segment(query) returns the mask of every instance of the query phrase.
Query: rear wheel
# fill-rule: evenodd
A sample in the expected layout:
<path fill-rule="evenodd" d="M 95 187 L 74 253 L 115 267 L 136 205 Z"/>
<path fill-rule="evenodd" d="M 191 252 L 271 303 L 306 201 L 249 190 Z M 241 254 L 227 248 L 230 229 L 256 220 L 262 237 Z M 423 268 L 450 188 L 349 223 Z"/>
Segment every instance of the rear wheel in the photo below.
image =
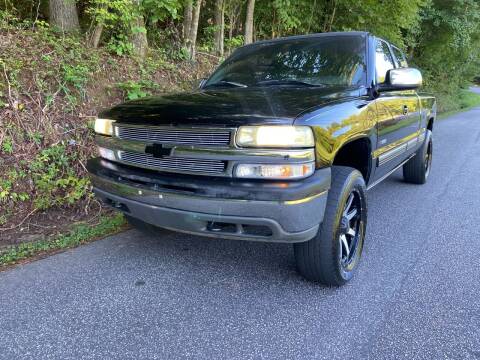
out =
<path fill-rule="evenodd" d="M 432 134 L 431 130 L 427 130 L 425 140 L 423 144 L 417 151 L 414 157 L 407 162 L 403 167 L 403 175 L 406 182 L 417 184 L 425 184 L 427 180 L 430 173 L 433 157 L 433 141 Z"/>
<path fill-rule="evenodd" d="M 323 221 L 315 238 L 303 243 L 294 244 L 294 252 L 298 270 L 307 280 L 317 281 L 329 286 L 341 286 L 351 279 L 359 263 L 363 249 L 367 220 L 367 207 L 365 182 L 362 175 L 358 170 L 348 167 L 333 166 L 332 171 L 332 186 L 329 192 Z"/>

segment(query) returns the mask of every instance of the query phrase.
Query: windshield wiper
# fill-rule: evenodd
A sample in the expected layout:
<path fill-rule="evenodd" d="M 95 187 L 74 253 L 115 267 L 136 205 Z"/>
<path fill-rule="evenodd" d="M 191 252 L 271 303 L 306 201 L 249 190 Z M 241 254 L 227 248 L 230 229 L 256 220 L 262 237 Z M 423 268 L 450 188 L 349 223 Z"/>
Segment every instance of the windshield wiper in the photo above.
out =
<path fill-rule="evenodd" d="M 231 81 L 221 80 L 214 83 L 206 85 L 204 88 L 219 86 L 226 86 L 239 87 L 246 88 L 247 86 L 247 85 L 240 83 Z"/>
<path fill-rule="evenodd" d="M 289 79 L 281 79 L 277 80 L 267 80 L 258 82 L 257 85 L 265 86 L 274 85 L 292 85 L 310 87 L 323 87 L 326 85 L 320 84 L 314 84 L 302 81 Z"/>

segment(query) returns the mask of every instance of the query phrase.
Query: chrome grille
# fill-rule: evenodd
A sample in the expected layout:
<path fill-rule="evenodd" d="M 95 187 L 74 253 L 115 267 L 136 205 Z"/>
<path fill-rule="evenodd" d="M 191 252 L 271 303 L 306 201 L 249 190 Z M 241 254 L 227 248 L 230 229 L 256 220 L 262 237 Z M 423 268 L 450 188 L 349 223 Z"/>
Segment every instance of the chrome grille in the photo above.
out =
<path fill-rule="evenodd" d="M 213 146 L 229 146 L 230 142 L 231 134 L 230 130 L 222 129 L 201 129 L 197 128 L 191 129 L 182 129 L 155 127 L 138 127 L 117 125 L 115 128 L 115 134 L 118 138 L 128 140 L 133 140 L 151 143 L 156 143 L 182 145 Z"/>
<path fill-rule="evenodd" d="M 216 160 L 200 159 L 176 157 L 166 156 L 162 158 L 156 158 L 149 154 L 124 151 L 120 151 L 120 158 L 123 162 L 128 164 L 150 168 L 158 170 L 188 173 L 220 174 L 224 173 L 226 165 L 225 161 Z"/>

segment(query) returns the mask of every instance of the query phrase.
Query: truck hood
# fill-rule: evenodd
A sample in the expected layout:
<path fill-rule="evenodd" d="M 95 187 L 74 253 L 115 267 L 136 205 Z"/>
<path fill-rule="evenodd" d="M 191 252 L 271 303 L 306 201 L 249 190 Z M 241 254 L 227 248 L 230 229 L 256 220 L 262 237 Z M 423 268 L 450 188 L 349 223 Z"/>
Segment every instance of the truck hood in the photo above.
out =
<path fill-rule="evenodd" d="M 99 116 L 103 118 L 110 118 L 122 123 L 153 125 L 205 125 L 223 127 L 234 127 L 242 125 L 274 124 L 283 125 L 291 125 L 298 116 L 309 109 L 317 108 L 326 103 L 346 97 L 359 96 L 359 89 L 331 88 L 264 87 L 266 88 L 243 88 L 206 90 L 146 98 L 127 102 L 102 112 Z"/>

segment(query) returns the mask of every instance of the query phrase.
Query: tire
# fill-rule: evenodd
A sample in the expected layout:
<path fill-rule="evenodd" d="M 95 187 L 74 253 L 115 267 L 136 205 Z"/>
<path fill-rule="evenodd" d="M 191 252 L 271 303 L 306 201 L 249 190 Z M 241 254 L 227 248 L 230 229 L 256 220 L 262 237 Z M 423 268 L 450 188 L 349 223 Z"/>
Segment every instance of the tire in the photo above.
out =
<path fill-rule="evenodd" d="M 359 263 L 363 249 L 367 220 L 366 186 L 362 174 L 357 170 L 349 167 L 335 166 L 332 169 L 332 185 L 329 192 L 323 221 L 316 236 L 312 239 L 306 242 L 294 244 L 294 252 L 298 271 L 302 276 L 311 281 L 319 282 L 328 286 L 341 286 L 352 278 Z M 354 210 L 358 211 L 349 221 L 345 215 L 352 216 Z M 348 230 L 355 230 L 354 235 Z"/>
<path fill-rule="evenodd" d="M 431 170 L 431 168 L 433 157 L 433 138 L 431 130 L 427 130 L 425 140 L 423 144 L 417 151 L 414 157 L 407 162 L 403 167 L 403 171 L 404 181 L 415 184 L 424 184 L 426 183 Z"/>

